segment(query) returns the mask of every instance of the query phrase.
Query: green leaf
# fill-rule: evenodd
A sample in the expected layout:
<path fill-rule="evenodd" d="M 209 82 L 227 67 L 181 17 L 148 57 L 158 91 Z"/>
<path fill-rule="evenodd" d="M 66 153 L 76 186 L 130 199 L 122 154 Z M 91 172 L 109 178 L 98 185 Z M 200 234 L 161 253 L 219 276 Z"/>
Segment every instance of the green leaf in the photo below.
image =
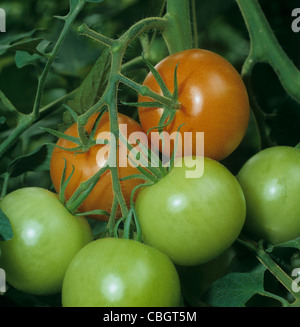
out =
<path fill-rule="evenodd" d="M 107 224 L 107 221 L 102 221 L 90 218 L 91 217 L 86 217 L 90 225 L 94 236 L 98 236 L 97 235 L 104 232 L 106 228 Z M 77 212 L 76 215 L 78 215 Z M 85 214 L 84 212 L 83 215 Z"/>
<path fill-rule="evenodd" d="M 110 68 L 111 58 L 109 50 L 105 49 L 100 56 L 89 73 L 84 80 L 77 91 L 73 99 L 68 102 L 68 106 L 76 113 L 80 115 L 87 111 L 90 108 L 100 99 L 104 91 L 107 84 Z M 73 123 L 73 118 L 69 111 L 64 113 L 64 121 L 67 126 Z"/>
<path fill-rule="evenodd" d="M 37 50 L 37 46 L 44 40 L 41 38 L 32 38 L 34 39 L 24 40 L 11 45 L 0 45 L 0 55 L 2 55 L 7 52 L 11 52 L 22 51 L 28 52 L 30 54 L 39 54 L 41 53 Z"/>
<path fill-rule="evenodd" d="M 19 176 L 26 172 L 31 171 L 36 171 L 49 170 L 50 159 L 52 151 L 48 145 L 42 145 L 30 153 L 24 155 L 17 158 L 11 162 L 8 168 L 8 172 L 11 177 Z"/>
<path fill-rule="evenodd" d="M 300 237 L 299 237 L 292 240 L 285 242 L 274 245 L 269 244 L 267 248 L 266 249 L 267 252 L 272 252 L 274 248 L 293 248 L 300 249 Z"/>
<path fill-rule="evenodd" d="M 42 58 L 40 55 L 36 54 L 31 55 L 28 53 L 24 51 L 17 51 L 15 56 L 15 60 L 17 68 L 22 68 L 28 65 L 33 65 L 39 60 Z"/>
<path fill-rule="evenodd" d="M 2 210 L 0 208 L 0 241 L 6 241 L 12 239 L 13 235 L 13 231 L 11 226 L 9 220 Z"/>
<path fill-rule="evenodd" d="M 19 41 L 30 38 L 36 33 L 40 31 L 43 31 L 43 29 L 35 29 L 28 32 L 17 34 L 12 34 L 1 39 L 0 43 L 0 47 L 2 45 L 10 45 Z"/>
<path fill-rule="evenodd" d="M 254 295 L 259 294 L 263 294 L 267 295 L 264 289 L 264 275 L 266 268 L 261 264 L 258 269 L 252 272 L 247 273 L 243 272 L 236 272 L 230 273 L 219 279 L 212 284 L 212 285 L 204 295 L 204 301 L 210 305 L 217 307 L 245 307 L 248 300 L 250 300 Z"/>

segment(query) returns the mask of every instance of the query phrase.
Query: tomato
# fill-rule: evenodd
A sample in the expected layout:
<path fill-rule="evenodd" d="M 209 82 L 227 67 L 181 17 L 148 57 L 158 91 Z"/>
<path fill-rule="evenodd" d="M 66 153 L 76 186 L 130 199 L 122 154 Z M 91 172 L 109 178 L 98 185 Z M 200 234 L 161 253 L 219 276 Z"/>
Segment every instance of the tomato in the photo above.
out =
<path fill-rule="evenodd" d="M 240 186 L 233 175 L 221 163 L 209 158 L 199 158 L 186 157 L 176 159 L 173 167 L 168 174 L 155 184 L 144 188 L 139 192 L 136 202 L 136 210 L 140 223 L 144 242 L 155 247 L 169 256 L 175 264 L 186 266 L 197 265 L 213 259 L 229 248 L 239 235 L 244 223 L 246 211 L 244 195 Z M 202 159 L 204 163 L 204 171 L 202 176 L 197 178 L 186 178 L 186 174 L 194 164 L 201 164 Z"/>
<path fill-rule="evenodd" d="M 246 162 L 240 170 L 237 177 L 245 195 L 247 207 L 247 215 L 245 225 L 245 231 L 255 237 L 264 239 L 273 244 L 284 242 L 300 236 L 300 208 L 299 204 L 300 184 L 300 150 L 289 146 L 273 146 L 257 153 Z"/>
<path fill-rule="evenodd" d="M 70 176 L 74 165 L 75 170 L 71 178 L 65 191 L 65 197 L 67 201 L 73 194 L 81 183 L 87 180 L 97 173 L 101 167 L 103 167 L 107 161 L 107 151 L 104 151 L 104 146 L 109 147 L 109 145 L 97 144 L 90 148 L 87 152 L 74 154 L 75 153 L 56 147 L 53 151 L 50 166 L 50 172 L 53 185 L 58 193 L 60 190 L 60 183 L 65 163 L 64 159 L 66 159 L 66 176 Z M 79 211 L 86 212 L 101 209 L 110 212 L 113 200 L 112 179 L 110 171 L 106 171 L 101 177 L 89 195 L 79 208 Z M 118 119 L 120 132 L 129 137 L 131 133 L 138 132 L 144 133 L 141 127 L 136 121 L 125 115 L 118 113 Z M 110 128 L 109 123 L 109 116 L 106 111 L 100 119 L 94 139 L 106 137 L 108 140 Z M 140 178 L 121 181 L 122 191 L 127 204 L 129 204 L 131 193 L 134 187 L 142 182 Z M 118 168 L 120 179 L 140 172 L 134 167 L 126 157 L 123 166 Z M 67 140 L 60 138 L 57 143 L 58 146 L 65 148 L 72 148 L 78 145 Z M 78 137 L 77 124 L 74 124 L 65 131 L 66 135 Z M 86 126 L 87 133 L 90 133 L 98 114 L 96 114 L 91 117 Z M 123 152 L 127 153 L 127 146 L 120 140 L 118 153 Z M 91 218 L 107 221 L 108 217 L 104 215 L 92 215 Z M 121 216 L 119 211 L 118 216 Z"/>
<path fill-rule="evenodd" d="M 201 49 L 189 49 L 168 56 L 155 66 L 168 88 L 172 93 L 174 88 L 174 74 L 175 66 L 179 64 L 177 74 L 180 108 L 176 113 L 174 120 L 168 126 L 162 129 L 171 135 L 176 132 L 181 124 L 180 134 L 184 140 L 184 133 L 191 132 L 193 136 L 191 141 L 184 145 L 182 152 L 186 155 L 203 155 L 197 151 L 198 146 L 196 142 L 196 132 L 204 132 L 204 156 L 219 160 L 228 156 L 238 147 L 246 132 L 249 120 L 249 101 L 245 86 L 239 74 L 230 63 L 219 55 L 210 51 Z M 151 128 L 158 126 L 163 110 L 162 108 L 151 108 L 139 107 L 139 118 L 142 126 L 146 132 Z M 152 144 L 160 145 L 162 152 L 168 157 L 173 150 L 173 143 L 166 142 L 162 148 L 156 128 L 149 133 Z M 162 92 L 151 71 L 145 79 L 143 84 L 159 94 Z M 139 102 L 149 101 L 153 100 L 143 96 L 139 96 Z"/>
<path fill-rule="evenodd" d="M 44 295 L 59 293 L 61 289 L 64 275 L 67 267 L 74 255 L 84 246 L 93 240 L 93 235 L 89 224 L 84 217 L 77 217 L 70 214 L 58 199 L 56 194 L 45 189 L 33 187 L 27 187 L 12 192 L 4 197 L 0 202 L 0 208 L 5 213 L 9 220 L 14 234 L 12 239 L 0 242 L 0 267 L 5 270 L 8 283 L 17 289 L 31 294 Z"/>
<path fill-rule="evenodd" d="M 179 277 L 173 264 L 168 257 L 154 248 L 133 240 L 117 238 L 103 238 L 95 241 L 84 247 L 74 258 L 68 268 L 63 282 L 62 295 L 62 303 L 64 307 L 138 307 L 145 307 L 178 306 L 181 297 Z"/>

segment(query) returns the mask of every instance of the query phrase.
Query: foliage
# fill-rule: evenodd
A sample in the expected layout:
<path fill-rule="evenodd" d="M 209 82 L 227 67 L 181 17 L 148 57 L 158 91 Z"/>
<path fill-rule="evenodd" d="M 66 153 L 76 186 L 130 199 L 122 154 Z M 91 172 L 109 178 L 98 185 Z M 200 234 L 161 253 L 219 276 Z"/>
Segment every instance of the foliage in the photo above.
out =
<path fill-rule="evenodd" d="M 237 150 L 221 162 L 235 175 L 248 158 L 261 149 L 273 145 L 283 145 L 296 146 L 300 141 L 300 77 L 299 34 L 291 30 L 291 11 L 299 5 L 297 1 L 215 0 L 190 1 L 192 26 L 183 26 L 181 21 L 170 28 L 166 28 L 164 1 L 123 0 L 99 1 L 69 0 L 55 1 L 27 0 L 7 0 L 0 3 L 7 15 L 7 32 L 0 36 L 0 184 L 1 196 L 24 186 L 33 186 L 53 189 L 49 173 L 51 152 L 57 137 L 48 130 L 62 132 L 76 120 L 79 124 L 79 141 L 83 148 L 88 148 L 90 142 L 85 136 L 83 126 L 90 116 L 106 106 L 113 116 L 119 111 L 137 120 L 137 110 L 134 104 L 137 100 L 137 94 L 144 92 L 165 107 L 176 107 L 176 99 L 166 96 L 160 96 L 140 87 L 149 69 L 168 54 L 189 46 L 207 48 L 220 54 L 230 61 L 242 75 L 247 86 L 253 113 L 246 136 Z M 236 254 L 225 276 L 217 279 L 204 294 L 198 294 L 201 304 L 216 306 L 299 306 L 299 294 L 292 291 L 291 257 L 300 250 L 298 239 L 274 246 L 259 241 L 240 238 L 234 245 Z M 4 305 L 21 306 L 61 306 L 60 294 L 46 297 L 34 296 L 20 292 L 10 287 L 0 300 Z M 123 214 L 129 219 L 134 210 L 128 210 L 123 201 L 116 170 L 112 170 L 114 185 Z M 12 231 L 4 214 L 0 210 L 0 240 L 12 238 Z M 109 230 L 101 223 L 90 222 L 95 234 L 113 232 L 110 218 Z M 173 14 L 179 1 L 168 1 L 168 11 Z M 191 298 L 185 297 L 185 306 L 195 305 Z M 177 38 L 184 31 L 193 38 Z M 113 123 L 111 131 L 116 132 L 118 127 Z"/>

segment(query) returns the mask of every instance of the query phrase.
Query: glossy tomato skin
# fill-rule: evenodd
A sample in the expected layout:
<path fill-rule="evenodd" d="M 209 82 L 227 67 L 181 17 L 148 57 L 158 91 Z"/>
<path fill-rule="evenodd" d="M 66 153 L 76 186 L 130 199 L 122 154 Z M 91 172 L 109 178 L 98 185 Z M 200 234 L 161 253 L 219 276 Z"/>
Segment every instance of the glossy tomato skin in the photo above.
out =
<path fill-rule="evenodd" d="M 87 152 L 74 155 L 74 153 L 57 147 L 54 148 L 51 159 L 50 168 L 51 178 L 56 191 L 60 192 L 60 183 L 65 163 L 64 157 L 67 163 L 66 168 L 66 176 L 68 177 L 71 173 L 74 165 L 75 170 L 65 191 L 66 201 L 70 198 L 80 184 L 95 175 L 106 162 L 107 158 L 104 151 L 101 151 L 105 145 L 98 144 L 91 147 Z M 101 177 L 89 195 L 79 208 L 79 211 L 86 212 L 96 210 L 103 210 L 110 212 L 113 200 L 112 179 L 110 171 L 106 171 Z M 129 135 L 134 132 L 143 132 L 142 128 L 136 121 L 125 115 L 119 113 L 118 117 L 120 132 Z M 121 182 L 122 191 L 127 204 L 129 204 L 131 192 L 135 186 L 143 182 L 141 179 L 130 179 Z M 95 135 L 95 138 L 109 137 L 108 133 L 110 130 L 108 113 L 106 112 L 102 116 Z M 122 178 L 139 172 L 134 166 L 133 168 L 130 161 L 126 159 L 125 167 L 119 167 L 119 177 Z M 60 138 L 57 143 L 58 146 L 65 148 L 72 148 L 77 145 L 65 139 Z M 78 137 L 77 124 L 74 124 L 66 130 L 64 134 Z M 98 115 L 96 114 L 91 117 L 86 126 L 87 133 L 91 132 L 95 121 Z M 101 215 L 90 215 L 91 218 L 102 220 L 107 220 L 109 216 Z M 119 146 L 120 151 L 124 152 L 124 147 L 126 152 L 126 145 L 120 141 Z"/>
<path fill-rule="evenodd" d="M 237 176 L 239 182 L 244 192 L 247 205 L 247 215 L 245 225 L 245 231 L 255 237 L 264 239 L 273 244 L 284 242 L 300 236 L 300 209 L 299 205 L 300 183 L 300 150 L 298 149 L 286 146 L 275 146 L 259 152 L 249 159 L 242 167 Z"/>
<path fill-rule="evenodd" d="M 175 264 L 186 266 L 193 266 L 210 261 L 225 251 L 235 240 L 239 235 L 244 223 L 246 211 L 244 195 L 240 186 L 233 175 L 221 163 L 209 158 L 199 158 L 195 160 L 204 160 L 204 174 L 199 178 L 186 178 L 186 173 L 192 166 L 192 158 L 187 156 L 181 168 L 176 159 L 175 165 L 165 177 L 155 184 L 142 189 L 138 195 L 136 202 L 136 210 L 141 226 L 144 242 L 167 254 Z"/>
<path fill-rule="evenodd" d="M 189 49 L 168 56 L 155 66 L 168 88 L 172 93 L 174 88 L 174 73 L 175 67 L 178 63 L 177 77 L 179 90 L 179 101 L 181 105 L 172 123 L 163 129 L 170 134 L 177 131 L 180 125 L 185 124 L 180 128 L 180 133 L 189 132 L 193 133 L 192 147 L 184 145 L 184 155 L 202 155 L 196 152 L 195 132 L 204 132 L 204 156 L 217 160 L 223 159 L 232 153 L 238 146 L 242 140 L 248 127 L 249 117 L 249 101 L 245 86 L 239 74 L 229 62 L 217 54 L 207 50 L 199 49 Z M 157 126 L 163 111 L 163 108 L 145 108 L 139 107 L 139 116 L 141 124 L 145 131 Z M 159 86 L 151 72 L 145 77 L 144 84 L 157 93 L 162 94 Z M 158 145 L 157 130 L 153 130 L 148 137 Z M 159 149 L 168 156 L 171 151 L 167 143 Z M 154 101 L 143 96 L 139 96 L 139 102 Z"/>
<path fill-rule="evenodd" d="M 79 306 L 90 307 L 143 307 L 178 306 L 180 301 L 180 284 L 178 275 L 174 266 L 167 256 L 155 249 L 139 242 L 132 240 L 118 238 L 103 238 L 95 241 L 89 244 L 80 251 L 74 258 L 69 266 L 64 279 L 62 293 L 62 303 L 64 307 L 75 307 Z"/>
<path fill-rule="evenodd" d="M 5 270 L 8 283 L 17 289 L 31 294 L 44 295 L 59 293 L 61 290 L 64 274 L 68 265 L 75 254 L 84 246 L 93 240 L 93 235 L 89 224 L 84 217 L 77 217 L 70 214 L 60 202 L 54 193 L 42 188 L 28 187 L 14 191 L 3 198 L 0 202 L 0 207 L 9 219 L 14 234 L 11 240 L 0 242 L 1 255 L 0 258 L 0 267 Z"/>

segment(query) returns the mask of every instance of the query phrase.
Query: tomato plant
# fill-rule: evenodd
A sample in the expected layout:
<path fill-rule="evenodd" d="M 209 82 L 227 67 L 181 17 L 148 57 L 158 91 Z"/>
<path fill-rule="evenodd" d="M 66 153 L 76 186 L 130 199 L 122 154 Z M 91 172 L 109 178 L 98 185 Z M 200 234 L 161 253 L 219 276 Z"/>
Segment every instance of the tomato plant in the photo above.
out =
<path fill-rule="evenodd" d="M 180 106 L 170 124 L 163 129 L 170 134 L 176 132 L 183 123 L 180 132 L 184 141 L 184 132 L 193 132 L 192 141 L 188 144 L 184 144 L 182 152 L 186 155 L 196 155 L 197 147 L 196 132 L 204 132 L 204 156 L 219 160 L 223 159 L 231 154 L 241 142 L 246 132 L 249 119 L 249 102 L 247 92 L 242 79 L 234 67 L 226 60 L 219 55 L 210 51 L 202 49 L 188 49 L 168 56 L 158 63 L 155 68 L 161 76 L 170 91 L 174 90 L 174 72 L 177 64 L 178 99 Z M 163 113 L 163 108 L 147 108 L 139 107 L 139 116 L 142 126 L 146 132 L 158 126 Z M 150 72 L 142 83 L 157 93 L 162 93 L 161 89 L 153 74 Z M 148 134 L 153 143 L 159 144 L 159 135 L 156 128 Z M 169 143 L 165 143 L 161 148 L 162 152 L 169 157 L 173 147 L 169 148 Z M 139 102 L 151 101 L 152 100 L 143 96 L 139 96 Z"/>
<path fill-rule="evenodd" d="M 247 216 L 245 224 L 245 229 L 257 238 L 262 238 L 274 244 L 288 241 L 300 236 L 300 211 L 298 203 L 300 188 L 300 175 L 299 171 L 300 163 L 300 150 L 295 148 L 284 146 L 276 146 L 261 151 L 249 159 L 243 166 L 238 174 L 238 180 L 242 188 L 245 195 L 247 207 Z"/>
<path fill-rule="evenodd" d="M 17 190 L 5 196 L 0 202 L 0 207 L 10 221 L 14 234 L 12 239 L 0 242 L 1 255 L 0 260 L 0 265 L 6 272 L 7 282 L 14 287 L 20 290 L 31 294 L 44 295 L 56 293 L 60 293 L 65 272 L 71 260 L 78 251 L 85 245 L 93 240 L 93 235 L 90 226 L 84 217 L 78 217 L 71 215 L 59 201 L 56 194 L 45 189 L 34 187 L 25 187 Z"/>
<path fill-rule="evenodd" d="M 2 0 L 0 13 L 0 206 L 5 212 L 0 211 L 0 305 L 27 306 L 57 306 L 74 304 L 95 306 L 106 305 L 177 305 L 181 296 L 180 306 L 265 306 L 300 307 L 298 279 L 299 226 L 297 222 L 299 185 L 298 159 L 286 153 L 283 157 L 275 155 L 278 147 L 289 147 L 294 154 L 300 143 L 299 40 L 297 11 L 298 1 L 186 0 L 128 0 L 118 1 L 96 0 L 36 1 Z M 121 298 L 120 288 L 112 282 L 108 293 L 101 293 L 94 285 L 106 275 L 115 273 L 128 287 L 125 297 Z M 34 191 L 35 199 L 17 195 L 29 190 L 42 190 L 44 200 Z M 66 268 L 69 272 L 64 293 L 60 292 L 62 275 Z M 236 255 L 228 268 L 225 254 L 233 248 Z M 46 228 L 40 238 L 34 238 L 41 230 L 33 229 L 41 224 Z M 184 167 L 177 166 L 177 158 L 182 150 Z M 121 134 L 127 136 L 128 145 L 119 139 Z M 26 226 L 26 219 L 34 220 L 37 224 Z M 4 291 L 3 273 L 7 275 L 7 287 Z M 111 295 L 115 289 L 120 298 L 119 302 Z M 264 162 L 265 153 L 275 153 Z M 174 150 L 174 139 L 178 141 L 176 154 Z M 174 266 L 180 274 L 180 284 Z M 68 265 L 72 256 L 75 264 Z M 77 266 L 77 261 L 88 265 Z M 199 157 L 195 162 L 190 155 Z M 200 175 L 203 161 L 204 173 Z M 138 270 L 139 262 L 144 270 Z"/>
<path fill-rule="evenodd" d="M 110 145 L 98 144 L 92 146 L 84 153 L 75 153 L 67 150 L 76 146 L 76 144 L 64 138 L 60 138 L 57 143 L 57 147 L 53 150 L 51 158 L 50 169 L 51 178 L 56 191 L 60 193 L 61 179 L 65 167 L 65 172 L 66 176 L 70 176 L 74 166 L 74 171 L 66 188 L 64 194 L 66 200 L 70 199 L 80 184 L 94 176 L 100 168 L 101 168 L 108 162 L 108 151 L 110 151 Z M 83 212 L 88 212 L 96 210 L 103 210 L 107 212 L 111 211 L 113 200 L 112 178 L 110 171 L 106 171 L 101 177 L 89 195 L 78 209 Z M 128 177 L 130 175 L 138 173 L 137 168 L 133 167 L 131 161 L 126 157 L 127 153 L 127 145 L 119 140 L 119 148 L 116 155 L 125 151 L 125 158 L 120 159 L 126 162 L 118 168 L 120 178 Z M 140 126 L 134 119 L 119 113 L 118 117 L 120 129 L 120 133 L 129 134 L 136 132 L 143 132 Z M 96 130 L 95 139 L 104 139 L 110 140 L 110 135 L 109 116 L 106 111 L 101 118 Z M 144 181 L 140 179 L 130 179 L 121 182 L 122 191 L 127 202 L 129 204 L 131 193 L 134 187 Z M 75 123 L 66 130 L 64 134 L 78 138 L 77 124 Z M 86 132 L 90 134 L 98 115 L 96 114 L 90 118 L 85 127 Z M 108 216 L 95 214 L 90 217 L 102 220 L 107 220 Z M 108 146 L 108 149 L 103 148 Z"/>
<path fill-rule="evenodd" d="M 246 210 L 244 196 L 241 188 L 233 175 L 222 165 L 213 159 L 185 157 L 183 161 L 180 157 L 166 176 L 158 182 L 141 190 L 136 201 L 136 209 L 140 222 L 144 242 L 159 249 L 170 257 L 177 265 L 197 265 L 213 259 L 226 250 L 235 240 L 239 235 L 244 223 Z M 187 169 L 204 159 L 204 172 L 200 178 L 186 178 Z M 182 164 L 177 163 L 182 160 Z"/>
<path fill-rule="evenodd" d="M 84 247 L 74 258 L 69 266 L 65 276 L 63 284 L 62 297 L 63 306 L 68 307 L 87 306 L 116 307 L 152 307 L 167 307 L 178 306 L 180 301 L 180 286 L 178 274 L 174 266 L 168 257 L 157 250 L 141 243 L 133 240 L 110 238 L 104 238 L 93 242 Z"/>

